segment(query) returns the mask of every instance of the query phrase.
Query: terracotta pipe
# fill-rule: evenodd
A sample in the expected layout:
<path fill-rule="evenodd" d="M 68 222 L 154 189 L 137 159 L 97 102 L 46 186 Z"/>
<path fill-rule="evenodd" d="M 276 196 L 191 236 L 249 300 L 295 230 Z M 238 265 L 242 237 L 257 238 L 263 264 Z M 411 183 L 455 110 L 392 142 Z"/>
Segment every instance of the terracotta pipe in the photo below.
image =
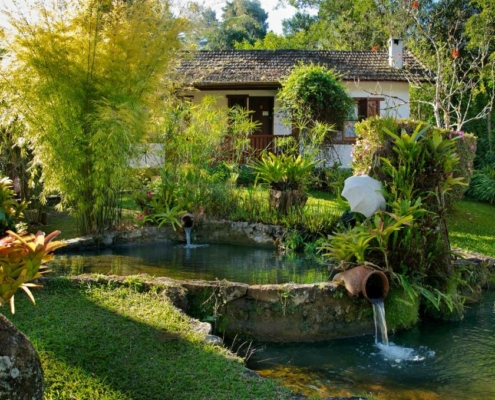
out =
<path fill-rule="evenodd" d="M 369 302 L 373 303 L 378 301 L 382 301 L 387 297 L 389 289 L 389 283 L 385 274 L 381 271 L 370 269 L 365 266 L 359 266 L 334 275 L 333 281 L 343 281 L 350 296 L 357 296 L 361 293 Z"/>
<path fill-rule="evenodd" d="M 184 213 L 180 218 L 181 223 L 184 228 L 191 228 L 193 225 L 194 219 L 194 215 L 190 213 Z"/>

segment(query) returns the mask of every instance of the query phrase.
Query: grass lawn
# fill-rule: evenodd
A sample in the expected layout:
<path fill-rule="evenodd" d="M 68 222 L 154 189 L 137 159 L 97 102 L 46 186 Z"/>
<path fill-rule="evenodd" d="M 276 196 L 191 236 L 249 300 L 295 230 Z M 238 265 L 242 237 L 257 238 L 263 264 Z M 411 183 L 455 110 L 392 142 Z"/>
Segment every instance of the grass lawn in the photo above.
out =
<path fill-rule="evenodd" d="M 495 205 L 478 202 L 474 200 L 465 199 L 456 204 L 453 211 L 448 219 L 449 234 L 452 247 L 482 254 L 495 258 Z"/>
<path fill-rule="evenodd" d="M 287 399 L 292 397 L 287 390 L 279 388 L 274 381 L 260 378 L 247 373 L 241 359 L 232 356 L 224 349 L 203 343 L 199 334 L 193 332 L 189 318 L 175 310 L 165 296 L 155 293 L 141 293 L 131 287 L 110 287 L 106 284 L 88 284 L 80 285 L 63 278 L 47 281 L 44 288 L 35 292 L 37 303 L 34 307 L 22 293 L 16 296 L 17 310 L 15 315 L 7 314 L 8 318 L 23 332 L 28 336 L 40 354 L 45 374 L 45 399 L 111 400 L 196 399 Z"/>

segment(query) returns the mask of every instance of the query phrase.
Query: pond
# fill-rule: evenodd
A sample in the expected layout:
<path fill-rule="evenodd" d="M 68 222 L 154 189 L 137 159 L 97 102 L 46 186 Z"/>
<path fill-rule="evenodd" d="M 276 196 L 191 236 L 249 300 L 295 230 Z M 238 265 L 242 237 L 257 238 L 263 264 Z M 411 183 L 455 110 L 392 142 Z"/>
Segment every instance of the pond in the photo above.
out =
<path fill-rule="evenodd" d="M 391 346 L 375 345 L 375 337 L 369 336 L 316 343 L 290 344 L 253 344 L 257 351 L 248 359 L 248 366 L 264 376 L 276 379 L 296 392 L 317 397 L 362 395 L 373 399 L 414 400 L 461 399 L 495 399 L 495 292 L 488 292 L 480 305 L 473 305 L 461 322 L 429 322 L 410 330 L 390 335 Z"/>
<path fill-rule="evenodd" d="M 184 246 L 168 243 L 154 243 L 152 244 L 118 246 L 105 249 L 80 251 L 55 254 L 54 260 L 50 264 L 50 268 L 58 273 L 80 274 L 85 273 L 99 273 L 123 276 L 139 274 L 147 274 L 158 277 L 166 277 L 182 280 L 196 279 L 203 280 L 225 280 L 250 284 L 314 283 L 328 280 L 328 266 L 314 257 L 308 256 L 280 254 L 277 249 L 260 248 L 222 244 Z"/>

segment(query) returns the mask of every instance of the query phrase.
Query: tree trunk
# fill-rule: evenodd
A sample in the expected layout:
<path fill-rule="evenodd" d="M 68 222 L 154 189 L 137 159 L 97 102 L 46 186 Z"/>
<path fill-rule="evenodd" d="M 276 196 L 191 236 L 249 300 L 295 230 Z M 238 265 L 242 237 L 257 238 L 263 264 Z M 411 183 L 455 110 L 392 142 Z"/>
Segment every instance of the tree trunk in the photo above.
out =
<path fill-rule="evenodd" d="M 270 207 L 277 210 L 281 214 L 286 216 L 291 209 L 296 211 L 300 211 L 305 205 L 308 198 L 305 193 L 297 190 L 287 190 L 281 191 L 273 189 L 270 189 Z"/>

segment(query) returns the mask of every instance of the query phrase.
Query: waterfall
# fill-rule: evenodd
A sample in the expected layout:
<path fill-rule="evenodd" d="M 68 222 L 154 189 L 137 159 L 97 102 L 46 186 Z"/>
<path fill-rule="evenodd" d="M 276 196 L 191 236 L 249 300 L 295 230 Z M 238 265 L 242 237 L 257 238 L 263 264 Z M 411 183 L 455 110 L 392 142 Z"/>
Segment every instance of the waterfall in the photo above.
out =
<path fill-rule="evenodd" d="M 384 345 L 388 346 L 389 344 L 387 332 L 387 328 L 385 316 L 385 310 L 383 300 L 379 299 L 372 303 L 374 317 L 375 329 L 375 343 L 381 343 Z"/>
<path fill-rule="evenodd" d="M 191 245 L 191 233 L 192 227 L 184 227 L 184 229 L 186 237 L 186 247 L 190 247 Z"/>

